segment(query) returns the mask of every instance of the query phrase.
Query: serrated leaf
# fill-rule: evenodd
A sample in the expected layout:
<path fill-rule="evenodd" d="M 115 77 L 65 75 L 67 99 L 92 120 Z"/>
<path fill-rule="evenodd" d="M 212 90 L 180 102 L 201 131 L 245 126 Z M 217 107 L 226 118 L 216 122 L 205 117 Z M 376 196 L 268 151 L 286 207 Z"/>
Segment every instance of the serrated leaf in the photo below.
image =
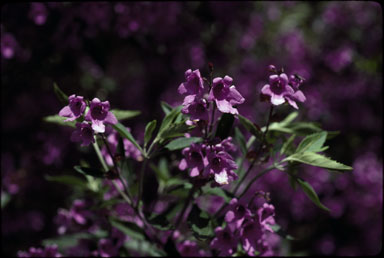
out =
<path fill-rule="evenodd" d="M 110 218 L 110 222 L 112 226 L 121 231 L 126 235 L 134 239 L 141 240 L 145 240 L 145 235 L 144 230 L 137 225 L 137 224 L 130 222 L 120 221 L 114 218 Z"/>
<path fill-rule="evenodd" d="M 188 225 L 193 232 L 195 236 L 195 237 L 200 238 L 204 238 L 204 239 L 212 237 L 214 233 L 211 220 L 208 214 L 200 209 L 196 204 L 194 204 L 191 211 L 190 212 L 187 219 Z"/>
<path fill-rule="evenodd" d="M 120 123 L 118 123 L 113 125 L 112 125 L 115 130 L 123 137 L 127 139 L 141 152 L 143 156 L 146 156 L 144 152 L 140 146 L 136 141 L 132 135 L 125 127 L 125 126 Z"/>
<path fill-rule="evenodd" d="M 283 162 L 286 161 L 295 161 L 307 164 L 314 166 L 330 169 L 337 170 L 352 170 L 353 168 L 349 166 L 340 163 L 322 155 L 312 152 L 299 152 L 301 153 L 296 153 L 284 159 Z"/>
<path fill-rule="evenodd" d="M 54 82 L 53 85 L 54 92 L 59 101 L 64 105 L 68 105 L 69 102 L 68 97 L 59 87 L 57 84 L 57 83 Z"/>
<path fill-rule="evenodd" d="M 78 172 L 84 175 L 87 175 L 98 178 L 105 178 L 105 174 L 102 170 L 95 168 L 86 167 L 78 166 L 74 166 L 74 169 Z"/>
<path fill-rule="evenodd" d="M 64 122 L 64 120 L 68 118 L 64 117 L 62 117 L 58 115 L 50 115 L 52 116 L 47 116 L 43 118 L 43 121 L 51 123 L 53 123 L 64 126 L 67 126 L 75 128 L 76 122 L 77 121 L 72 121 Z"/>
<path fill-rule="evenodd" d="M 317 194 L 311 185 L 307 182 L 299 178 L 296 178 L 297 181 L 304 192 L 309 198 L 312 202 L 322 209 L 327 211 L 330 212 L 330 209 L 325 206 L 321 203 Z"/>
<path fill-rule="evenodd" d="M 299 152 L 311 151 L 309 152 L 316 152 L 320 151 L 327 137 L 327 133 L 326 131 L 322 131 L 324 132 L 316 133 L 312 134 L 307 136 L 301 141 L 296 150 L 297 154 Z"/>
<path fill-rule="evenodd" d="M 150 140 L 152 136 L 154 130 L 155 130 L 157 122 L 158 121 L 154 120 L 150 122 L 146 125 L 145 129 L 144 142 L 144 147 L 146 147 L 146 146 Z"/>
<path fill-rule="evenodd" d="M 248 131 L 253 135 L 259 139 L 263 138 L 262 137 L 262 132 L 256 127 L 254 123 L 245 117 L 240 115 L 238 115 L 240 123 L 245 127 L 247 131 Z"/>
<path fill-rule="evenodd" d="M 185 148 L 189 146 L 193 143 L 201 142 L 203 139 L 200 137 L 193 137 L 185 138 L 184 137 L 173 140 L 164 147 L 172 151 Z"/>
<path fill-rule="evenodd" d="M 45 176 L 45 178 L 47 181 L 56 182 L 64 184 L 71 186 L 82 188 L 87 188 L 87 182 L 84 180 L 78 177 L 69 175 L 60 175 L 58 176 Z"/>
<path fill-rule="evenodd" d="M 137 116 L 141 114 L 141 112 L 137 110 L 128 110 L 112 109 L 111 111 L 119 121 L 129 119 Z"/>

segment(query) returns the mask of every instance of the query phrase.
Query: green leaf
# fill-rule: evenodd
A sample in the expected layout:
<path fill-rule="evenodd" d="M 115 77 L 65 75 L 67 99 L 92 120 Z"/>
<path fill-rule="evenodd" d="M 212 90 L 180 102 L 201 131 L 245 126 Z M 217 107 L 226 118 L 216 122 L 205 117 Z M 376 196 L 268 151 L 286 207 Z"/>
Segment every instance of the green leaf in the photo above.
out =
<path fill-rule="evenodd" d="M 58 247 L 59 252 L 63 252 L 70 247 L 77 245 L 79 239 L 98 239 L 107 237 L 107 232 L 102 230 L 100 230 L 93 233 L 92 234 L 83 232 L 60 236 L 61 237 L 52 238 L 43 240 L 42 242 L 43 246 L 56 244 Z"/>
<path fill-rule="evenodd" d="M 11 195 L 5 192 L 1 192 L 1 207 L 2 209 L 8 204 L 11 199 Z"/>
<path fill-rule="evenodd" d="M 289 240 L 295 240 L 297 239 L 288 234 L 283 230 L 282 230 L 281 226 L 277 224 L 272 224 L 274 225 L 270 225 L 270 228 L 277 234 L 281 237 L 286 239 Z"/>
<path fill-rule="evenodd" d="M 128 239 L 130 240 L 124 242 L 124 247 L 130 251 L 134 251 L 136 255 L 136 253 L 138 253 L 143 256 L 156 256 L 154 257 L 166 256 L 165 252 L 157 248 L 155 244 L 149 243 L 151 242 L 135 239 Z"/>
<path fill-rule="evenodd" d="M 248 131 L 257 138 L 260 139 L 262 138 L 262 132 L 256 127 L 254 123 L 245 117 L 240 115 L 238 115 L 240 123 L 245 127 L 247 131 Z"/>
<path fill-rule="evenodd" d="M 58 115 L 50 115 L 52 116 L 47 116 L 43 118 L 43 121 L 51 123 L 54 123 L 63 126 L 69 126 L 75 128 L 76 121 L 72 121 L 64 122 L 64 120 L 68 118 L 64 117 L 62 117 Z"/>
<path fill-rule="evenodd" d="M 255 141 L 256 139 L 256 138 L 253 134 L 248 140 L 246 146 L 247 149 L 249 149 Z"/>
<path fill-rule="evenodd" d="M 330 209 L 325 206 L 321 203 L 317 194 L 311 185 L 307 182 L 299 178 L 296 178 L 297 181 L 304 192 L 309 198 L 312 202 L 322 209 L 327 211 L 330 212 Z"/>
<path fill-rule="evenodd" d="M 352 170 L 353 168 L 349 166 L 340 163 L 322 155 L 312 152 L 299 152 L 301 153 L 296 153 L 284 159 L 283 162 L 288 161 L 295 161 L 307 164 L 314 166 L 330 169 L 337 170 Z"/>
<path fill-rule="evenodd" d="M 78 177 L 69 175 L 60 175 L 56 176 L 45 176 L 45 178 L 47 181 L 56 182 L 64 184 L 75 187 L 83 188 L 83 189 L 87 188 L 87 182 L 84 180 Z"/>
<path fill-rule="evenodd" d="M 143 155 L 144 156 L 146 156 L 144 152 L 140 146 L 136 141 L 132 135 L 125 127 L 125 126 L 120 123 L 118 123 L 113 125 L 112 125 L 115 130 L 117 130 L 120 135 L 125 138 L 129 140 Z"/>
<path fill-rule="evenodd" d="M 147 221 L 153 226 L 158 229 L 163 231 L 165 230 L 169 230 L 173 228 L 173 226 L 169 221 L 166 216 L 174 207 L 175 206 L 171 206 L 171 207 L 160 214 L 154 214 L 156 213 L 151 214 L 151 216 L 147 218 Z"/>
<path fill-rule="evenodd" d="M 141 114 L 141 112 L 137 110 L 128 110 L 112 109 L 111 111 L 119 121 L 129 119 L 137 116 Z"/>
<path fill-rule="evenodd" d="M 216 131 L 215 136 L 220 138 L 222 140 L 228 137 L 232 128 L 234 121 L 234 115 L 228 113 L 224 113 L 221 117 L 218 123 Z"/>
<path fill-rule="evenodd" d="M 100 178 L 105 178 L 105 174 L 102 170 L 95 168 L 86 167 L 78 166 L 74 166 L 74 169 L 78 172 L 84 175 L 89 175 L 93 177 Z"/>
<path fill-rule="evenodd" d="M 222 188 L 218 187 L 216 187 L 212 188 L 211 186 L 207 185 L 202 188 L 203 194 L 204 195 L 211 195 L 223 197 L 225 202 L 228 203 L 235 197 L 233 194 L 226 190 Z"/>
<path fill-rule="evenodd" d="M 246 154 L 247 150 L 245 137 L 244 136 L 240 130 L 239 131 L 238 127 L 235 127 L 235 137 L 234 135 L 235 140 L 239 146 L 241 151 L 243 155 Z"/>
<path fill-rule="evenodd" d="M 170 113 L 172 110 L 174 108 L 167 103 L 163 101 L 161 101 L 161 107 L 163 111 L 165 114 L 166 115 Z"/>
<path fill-rule="evenodd" d="M 57 83 L 54 82 L 53 85 L 54 92 L 59 101 L 64 105 L 68 105 L 69 102 L 68 97 L 59 87 L 57 84 Z"/>
<path fill-rule="evenodd" d="M 195 237 L 199 239 L 204 239 L 209 238 L 214 236 L 214 233 L 212 223 L 210 218 L 208 214 L 200 209 L 196 204 L 194 204 L 191 211 L 188 216 L 187 223 L 188 221 L 188 225 L 193 232 Z"/>
<path fill-rule="evenodd" d="M 172 151 L 185 148 L 189 146 L 193 143 L 201 142 L 203 139 L 200 137 L 192 137 L 186 138 L 182 137 L 172 141 L 165 146 L 166 148 Z"/>
<path fill-rule="evenodd" d="M 158 121 L 154 120 L 150 122 L 146 125 L 145 131 L 144 142 L 144 147 L 146 147 L 146 146 L 150 140 L 152 136 L 154 130 L 155 130 L 157 122 Z"/>
<path fill-rule="evenodd" d="M 181 112 L 182 106 L 177 106 L 179 107 L 176 107 L 170 112 L 165 116 L 162 122 L 159 130 L 159 134 L 161 134 L 161 132 L 169 127 L 176 119 Z"/>
<path fill-rule="evenodd" d="M 179 123 L 174 123 L 170 125 L 166 128 L 164 129 L 160 132 L 159 133 L 156 138 L 155 141 L 159 141 L 160 144 L 163 144 L 166 140 L 178 137 L 184 136 L 184 134 L 194 128 L 196 126 L 190 126 L 185 123 L 185 120 Z"/>
<path fill-rule="evenodd" d="M 288 155 L 293 153 L 294 151 L 294 149 L 293 142 L 296 136 L 296 135 L 292 134 L 294 135 L 291 135 L 288 139 L 283 145 L 280 151 L 281 154 L 285 154 Z"/>
<path fill-rule="evenodd" d="M 316 152 L 320 151 L 327 137 L 327 133 L 326 131 L 322 131 L 324 132 L 316 133 L 312 134 L 307 136 L 301 141 L 296 150 L 297 154 L 299 152 L 303 152 L 307 151 Z"/>
<path fill-rule="evenodd" d="M 114 218 L 110 218 L 110 221 L 111 225 L 121 231 L 126 235 L 134 239 L 143 240 L 145 240 L 145 231 L 136 224 L 131 222 L 120 221 Z"/>

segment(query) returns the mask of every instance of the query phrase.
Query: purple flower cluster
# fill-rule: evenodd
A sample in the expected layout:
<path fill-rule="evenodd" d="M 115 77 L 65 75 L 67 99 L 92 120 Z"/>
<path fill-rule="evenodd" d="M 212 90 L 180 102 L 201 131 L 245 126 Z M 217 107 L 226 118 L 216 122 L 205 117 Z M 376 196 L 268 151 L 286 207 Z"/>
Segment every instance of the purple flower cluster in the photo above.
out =
<path fill-rule="evenodd" d="M 295 101 L 304 102 L 306 98 L 301 90 L 299 90 L 299 86 L 303 83 L 303 79 L 296 75 L 291 75 L 288 79 L 288 77 L 284 72 L 278 73 L 274 65 L 270 65 L 269 69 L 274 73 L 269 76 L 269 84 L 266 84 L 261 90 L 262 94 L 270 97 L 270 102 L 275 106 L 283 104 L 286 100 L 293 108 L 299 109 Z"/>
<path fill-rule="evenodd" d="M 75 142 L 82 142 L 81 146 L 86 146 L 90 144 L 95 142 L 94 133 L 105 133 L 105 123 L 110 124 L 115 124 L 118 122 L 114 114 L 110 110 L 110 106 L 109 101 L 101 102 L 98 98 L 94 98 L 90 103 L 88 111 L 84 118 L 86 120 L 81 122 L 76 122 L 76 129 L 71 136 L 71 140 Z M 65 122 L 72 121 L 82 118 L 87 107 L 84 97 L 78 96 L 74 95 L 69 96 L 69 104 L 61 109 L 58 116 L 66 117 Z"/>
<path fill-rule="evenodd" d="M 233 171 L 237 169 L 237 166 L 232 157 L 227 151 L 233 149 L 232 138 L 229 137 L 218 143 L 210 145 L 198 143 L 191 144 L 191 146 L 183 149 L 182 153 L 184 157 L 179 164 L 179 169 L 182 170 L 191 169 L 189 175 L 192 177 L 198 177 L 206 179 L 214 178 L 215 184 L 220 186 L 228 184 L 238 178 L 237 174 Z"/>
<path fill-rule="evenodd" d="M 238 110 L 233 106 L 235 105 L 242 104 L 245 100 L 232 84 L 233 80 L 230 76 L 225 76 L 224 78 L 218 77 L 213 79 L 212 86 L 209 91 L 209 95 L 205 99 L 204 92 L 204 81 L 198 69 L 193 71 L 190 69 L 185 72 L 186 82 L 180 84 L 178 90 L 179 94 L 186 95 L 184 99 L 182 112 L 185 114 L 189 114 L 191 120 L 202 120 L 206 121 L 209 119 L 208 112 L 209 105 L 207 101 L 214 101 L 219 111 L 225 113 L 238 114 Z"/>
<path fill-rule="evenodd" d="M 235 198 L 231 200 L 229 208 L 225 216 L 225 222 L 227 223 L 225 227 L 218 227 L 215 229 L 216 237 L 211 242 L 210 247 L 218 251 L 219 256 L 230 256 L 236 252 L 239 239 L 243 249 L 248 256 L 262 255 L 265 256 L 272 255 L 272 252 L 266 240 L 266 232 L 273 232 L 270 226 L 275 224 L 274 216 L 275 214 L 275 210 L 273 205 L 265 203 L 260 207 L 256 209 L 253 205 L 242 203 Z"/>

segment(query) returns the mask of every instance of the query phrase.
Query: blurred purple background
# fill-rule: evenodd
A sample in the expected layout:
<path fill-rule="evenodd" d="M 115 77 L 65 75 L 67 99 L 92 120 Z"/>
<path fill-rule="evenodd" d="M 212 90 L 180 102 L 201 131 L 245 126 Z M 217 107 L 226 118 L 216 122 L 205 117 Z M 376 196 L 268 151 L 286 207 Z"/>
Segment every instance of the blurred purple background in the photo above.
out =
<path fill-rule="evenodd" d="M 82 95 L 89 99 L 96 97 L 110 101 L 112 108 L 140 110 L 142 114 L 126 123 L 136 138 L 142 139 L 146 121 L 163 118 L 159 102 L 163 100 L 173 105 L 180 105 L 182 100 L 176 89 L 183 80 L 186 69 L 198 69 L 207 77 L 207 63 L 212 62 L 215 68 L 214 76 L 232 76 L 237 88 L 247 101 L 239 107 L 240 113 L 263 126 L 268 105 L 259 101 L 260 88 L 267 82 L 267 67 L 270 63 L 283 68 L 289 73 L 298 73 L 307 79 L 301 88 L 308 100 L 300 106 L 300 119 L 320 122 L 325 130 L 340 130 L 340 135 L 329 141 L 330 149 L 327 154 L 345 164 L 354 166 L 354 170 L 341 175 L 308 166 L 302 166 L 303 177 L 312 184 L 323 202 L 332 209 L 331 215 L 322 212 L 301 193 L 290 188 L 287 178 L 280 173 L 270 173 L 254 186 L 256 190 L 269 191 L 276 210 L 276 221 L 299 240 L 289 243 L 284 240 L 280 245 L 279 254 L 357 255 L 378 253 L 382 247 L 382 209 L 383 187 L 382 142 L 382 8 L 375 2 L 288 2 L 147 2 L 105 3 L 101 2 L 73 3 L 21 3 L 2 5 L 1 14 L 2 148 L 1 152 L 2 198 L 2 254 L 15 255 L 18 250 L 39 245 L 43 239 L 57 235 L 54 218 L 60 207 L 68 208 L 72 201 L 66 198 L 73 191 L 68 187 L 46 181 L 44 175 L 75 174 L 72 168 L 82 158 L 97 162 L 92 152 L 69 141 L 71 130 L 42 122 L 44 116 L 57 114 L 62 106 L 53 94 L 52 85 L 55 81 L 66 94 Z M 293 110 L 286 107 L 282 116 Z"/>

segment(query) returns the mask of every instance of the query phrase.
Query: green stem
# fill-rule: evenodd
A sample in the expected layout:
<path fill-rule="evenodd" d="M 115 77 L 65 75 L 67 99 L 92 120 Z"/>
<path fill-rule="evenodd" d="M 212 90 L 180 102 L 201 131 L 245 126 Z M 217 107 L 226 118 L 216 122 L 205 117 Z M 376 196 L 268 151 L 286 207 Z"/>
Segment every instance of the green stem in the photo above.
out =
<path fill-rule="evenodd" d="M 102 166 L 106 173 L 109 170 L 107 164 L 106 164 L 104 159 L 102 155 L 96 140 L 95 139 L 95 143 L 93 143 L 93 146 L 96 153 Z"/>
<path fill-rule="evenodd" d="M 257 175 L 251 180 L 243 191 L 241 195 L 240 194 L 239 199 L 243 197 L 247 191 L 252 185 L 255 181 L 268 172 L 276 168 L 274 165 L 272 166 L 271 166 L 265 169 Z"/>
<path fill-rule="evenodd" d="M 140 172 L 139 185 L 139 189 L 138 198 L 136 204 L 136 208 L 140 207 L 139 206 L 140 201 L 142 198 L 143 187 L 144 175 L 145 170 L 148 160 L 149 159 L 145 158 L 144 159 Z"/>
<path fill-rule="evenodd" d="M 260 154 L 265 142 L 266 135 L 268 132 L 270 122 L 272 115 L 273 109 L 273 105 L 271 105 L 269 113 L 267 120 L 266 129 L 262 135 L 262 137 L 260 145 L 256 153 L 256 157 L 253 160 L 246 172 L 240 180 L 239 182 L 234 190 L 233 194 L 235 195 L 241 185 L 245 179 L 249 174 L 256 162 Z"/>

